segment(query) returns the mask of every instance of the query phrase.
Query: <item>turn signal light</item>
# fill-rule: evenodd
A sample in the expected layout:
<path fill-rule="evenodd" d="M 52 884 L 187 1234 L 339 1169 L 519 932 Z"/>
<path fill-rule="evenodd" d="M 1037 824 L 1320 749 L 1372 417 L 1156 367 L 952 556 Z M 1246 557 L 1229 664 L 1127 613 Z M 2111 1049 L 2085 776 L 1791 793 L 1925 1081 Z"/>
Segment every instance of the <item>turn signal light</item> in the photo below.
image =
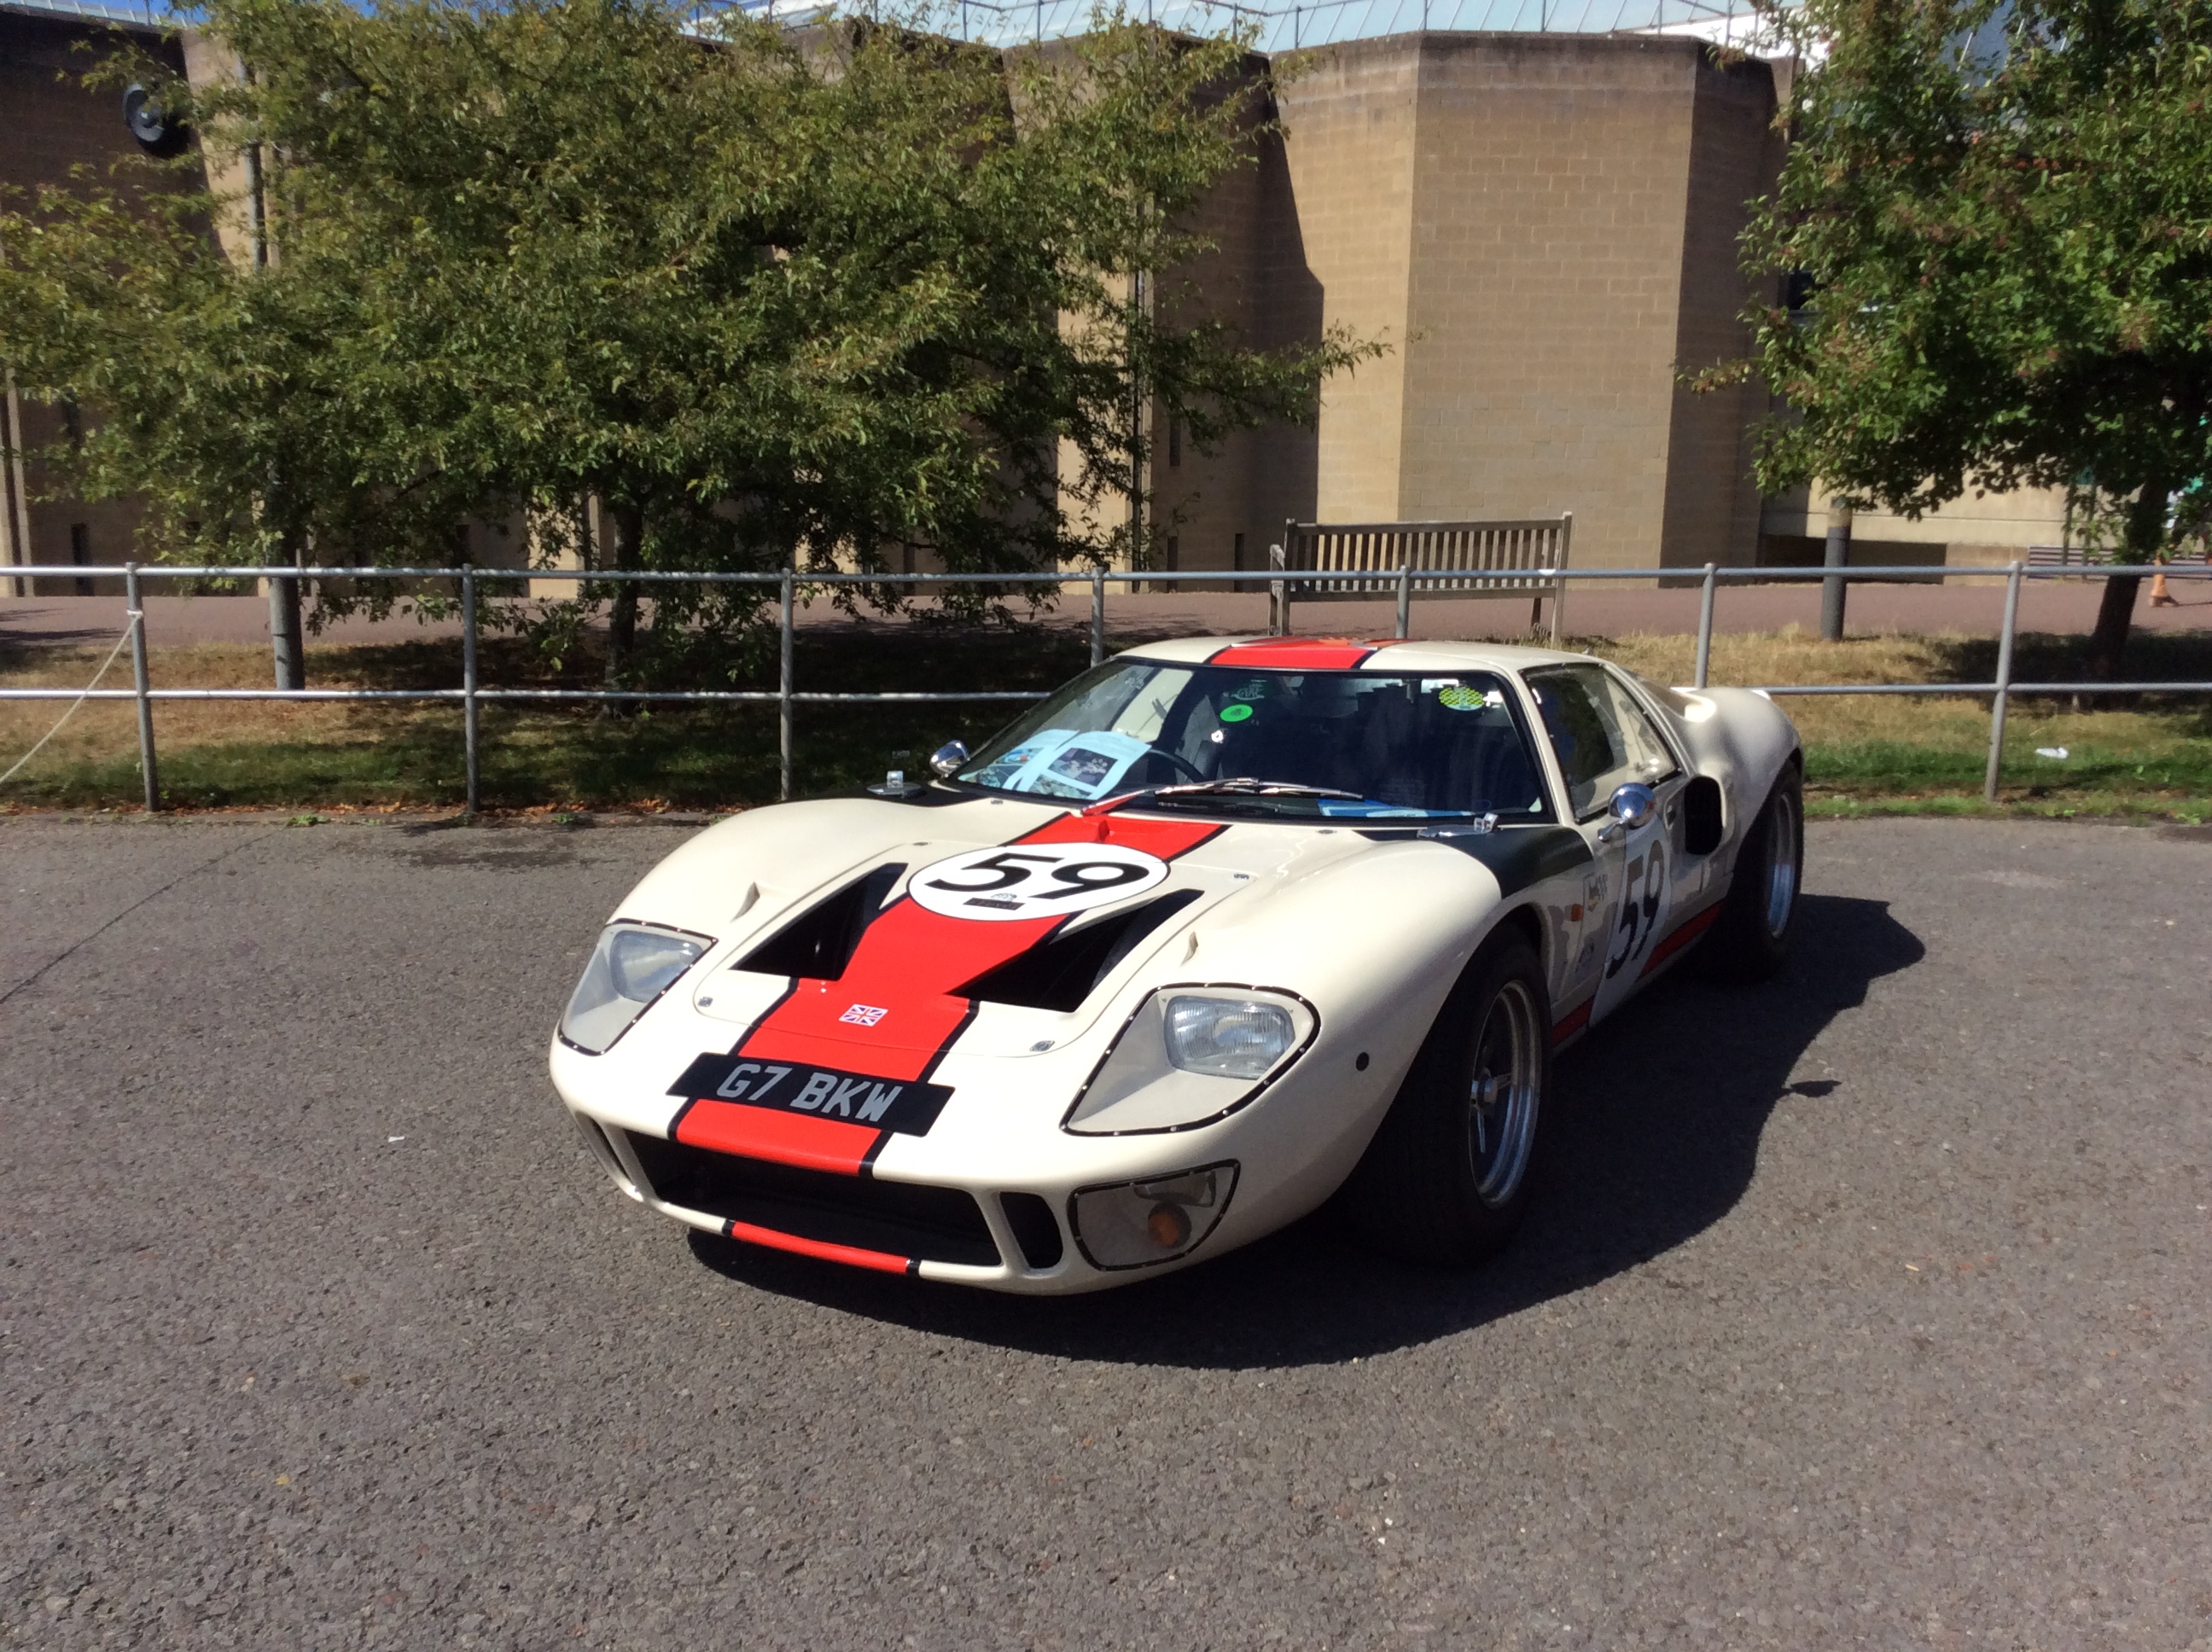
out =
<path fill-rule="evenodd" d="M 1092 1265 L 1103 1270 L 1140 1267 L 1173 1260 L 1195 1248 L 1218 1225 L 1236 1185 L 1238 1167 L 1235 1162 L 1222 1163 L 1163 1177 L 1078 1190 L 1071 1200 L 1070 1215 L 1078 1245 Z"/>

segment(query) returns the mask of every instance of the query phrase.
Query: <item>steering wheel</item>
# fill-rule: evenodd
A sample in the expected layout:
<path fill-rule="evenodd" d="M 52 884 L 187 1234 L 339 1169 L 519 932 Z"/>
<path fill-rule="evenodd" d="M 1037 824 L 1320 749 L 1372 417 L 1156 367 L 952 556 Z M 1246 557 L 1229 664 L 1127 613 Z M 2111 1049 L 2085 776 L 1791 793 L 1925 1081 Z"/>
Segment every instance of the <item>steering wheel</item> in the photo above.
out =
<path fill-rule="evenodd" d="M 1176 753 L 1163 748 L 1156 746 L 1151 749 L 1150 756 L 1164 760 L 1180 769 L 1194 782 L 1205 783 L 1211 778 L 1202 773 L 1191 763 Z"/>

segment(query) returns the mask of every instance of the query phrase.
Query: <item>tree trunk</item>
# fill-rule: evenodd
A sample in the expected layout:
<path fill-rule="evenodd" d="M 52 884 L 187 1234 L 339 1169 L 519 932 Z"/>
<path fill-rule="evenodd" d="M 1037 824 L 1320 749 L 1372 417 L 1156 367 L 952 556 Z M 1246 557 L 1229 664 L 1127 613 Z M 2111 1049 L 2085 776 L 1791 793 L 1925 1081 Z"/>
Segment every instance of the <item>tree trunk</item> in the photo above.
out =
<path fill-rule="evenodd" d="M 2119 676 L 2142 580 L 2139 574 L 2112 577 L 2105 582 L 2098 615 L 2089 647 L 2088 672 L 2094 680 L 2110 681 Z"/>
<path fill-rule="evenodd" d="M 2120 676 L 2142 576 L 2133 573 L 2106 580 L 2088 652 L 2088 672 L 2094 679 L 2110 681 Z M 2170 490 L 2166 477 L 2161 474 L 2148 477 L 2127 514 L 2124 545 L 2129 562 L 2150 564 L 2164 545 Z"/>
<path fill-rule="evenodd" d="M 301 590 L 301 580 L 277 578 L 268 581 L 274 682 L 279 690 L 299 690 L 307 687 L 304 662 Z M 283 536 L 280 562 L 296 567 L 302 564 L 299 534 L 289 531 Z"/>
<path fill-rule="evenodd" d="M 639 586 L 632 581 L 617 584 L 610 612 L 605 680 L 606 689 L 624 688 L 635 650 L 640 605 Z M 633 570 L 641 567 L 644 524 L 642 509 L 630 504 L 602 509 L 602 524 L 609 541 L 609 561 L 615 570 Z M 602 702 L 605 715 L 621 714 L 621 702 Z"/>

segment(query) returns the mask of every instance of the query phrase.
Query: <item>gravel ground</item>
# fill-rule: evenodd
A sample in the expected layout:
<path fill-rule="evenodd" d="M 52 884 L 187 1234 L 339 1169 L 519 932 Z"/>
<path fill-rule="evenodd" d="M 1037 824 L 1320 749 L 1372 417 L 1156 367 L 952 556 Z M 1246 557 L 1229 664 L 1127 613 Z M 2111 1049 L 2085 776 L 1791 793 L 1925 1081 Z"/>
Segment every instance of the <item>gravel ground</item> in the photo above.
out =
<path fill-rule="evenodd" d="M 596 923 L 678 829 L 468 829 L 0 820 L 0 1642 L 196 1647 L 2212 1647 L 2212 1060 L 2206 1052 L 2212 833 L 1924 819 L 1814 824 L 1798 962 L 1760 990 L 1669 982 L 1565 1060 L 1536 1216 L 1505 1258 L 1471 1277 L 1427 1274 L 1365 1260 L 1326 1218 L 1178 1278 L 1073 1302 L 1004 1299 L 847 1272 L 698 1240 L 620 1199 L 584 1158 L 543 1077 L 543 1040 Z"/>

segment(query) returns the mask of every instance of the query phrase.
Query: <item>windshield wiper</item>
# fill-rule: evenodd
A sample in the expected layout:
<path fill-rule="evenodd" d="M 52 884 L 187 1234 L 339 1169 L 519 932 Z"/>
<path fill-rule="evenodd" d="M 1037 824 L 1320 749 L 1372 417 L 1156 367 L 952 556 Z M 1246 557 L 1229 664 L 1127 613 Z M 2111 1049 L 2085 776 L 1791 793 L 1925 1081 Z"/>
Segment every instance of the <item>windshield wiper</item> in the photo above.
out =
<path fill-rule="evenodd" d="M 1277 797 L 1369 801 L 1359 793 L 1285 781 L 1267 780 L 1249 777 L 1231 777 L 1217 780 L 1149 788 L 1120 795 L 1091 805 L 1085 812 L 1104 812 L 1115 808 L 1173 797 L 1235 796 L 1249 797 Z"/>

